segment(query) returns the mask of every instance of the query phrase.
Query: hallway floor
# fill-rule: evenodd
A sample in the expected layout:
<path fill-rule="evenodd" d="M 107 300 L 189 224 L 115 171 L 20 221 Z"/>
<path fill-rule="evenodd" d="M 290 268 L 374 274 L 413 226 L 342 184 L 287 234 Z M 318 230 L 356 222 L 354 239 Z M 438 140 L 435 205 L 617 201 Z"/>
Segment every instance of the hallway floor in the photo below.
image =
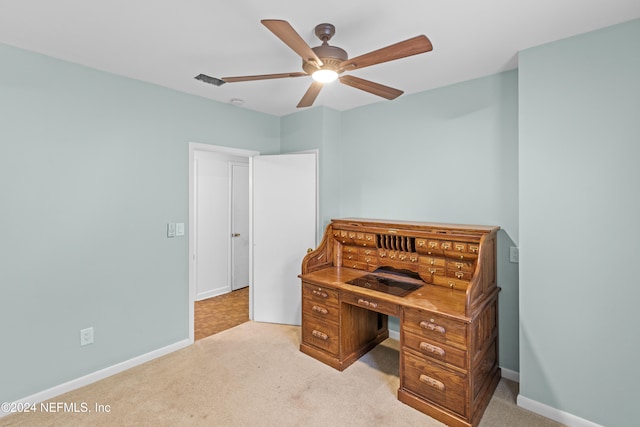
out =
<path fill-rule="evenodd" d="M 249 321 L 249 287 L 245 287 L 222 295 L 195 302 L 195 324 L 194 333 L 196 341 L 222 331 L 233 327 L 243 323 Z"/>

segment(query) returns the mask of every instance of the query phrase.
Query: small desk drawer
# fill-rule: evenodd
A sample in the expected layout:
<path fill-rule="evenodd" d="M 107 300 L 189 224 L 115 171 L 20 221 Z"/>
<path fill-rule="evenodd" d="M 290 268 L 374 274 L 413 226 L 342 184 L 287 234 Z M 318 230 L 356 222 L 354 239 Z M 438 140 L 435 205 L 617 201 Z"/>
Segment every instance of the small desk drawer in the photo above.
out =
<path fill-rule="evenodd" d="M 411 309 L 404 309 L 404 321 L 402 325 L 403 330 L 413 333 L 421 337 L 424 337 L 430 340 L 452 345 L 459 347 L 466 348 L 467 344 L 467 325 L 463 322 L 458 321 L 442 316 L 427 312 Z"/>
<path fill-rule="evenodd" d="M 357 250 L 358 249 L 351 246 L 344 246 L 343 253 L 342 258 L 343 256 L 343 264 L 347 264 L 354 261 L 359 261 L 359 255 Z"/>
<path fill-rule="evenodd" d="M 315 301 L 314 299 L 306 297 L 302 299 L 302 305 L 303 313 L 314 316 L 320 319 L 337 323 L 339 319 L 339 310 L 337 305 L 330 305 Z"/>
<path fill-rule="evenodd" d="M 473 276 L 473 272 L 460 271 L 460 270 L 447 269 L 446 272 L 446 276 L 448 277 L 455 278 L 462 281 L 469 281 L 471 280 Z M 458 283 L 454 284 L 454 287 L 458 288 L 457 287 Z M 464 289 L 466 290 L 466 286 Z"/>
<path fill-rule="evenodd" d="M 439 276 L 441 277 L 445 275 L 445 268 L 436 266 L 428 266 L 421 263 L 418 270 L 421 278 L 427 283 L 434 283 L 435 277 Z"/>
<path fill-rule="evenodd" d="M 327 352 L 337 356 L 339 351 L 339 329 L 337 325 L 332 323 L 321 320 L 311 316 L 305 316 L 305 317 L 302 329 L 302 339 L 304 343 L 317 347 Z"/>
<path fill-rule="evenodd" d="M 460 260 L 455 260 L 447 259 L 446 266 L 447 270 L 459 271 L 473 273 L 475 270 L 474 263 L 470 261 Z"/>
<path fill-rule="evenodd" d="M 446 259 L 441 257 L 429 256 L 422 256 L 419 261 L 421 267 L 424 266 L 427 268 L 439 267 L 444 268 L 446 265 Z"/>
<path fill-rule="evenodd" d="M 399 316 L 399 306 L 395 304 L 369 296 L 360 296 L 343 290 L 342 295 L 342 301 L 350 304 L 368 309 L 377 312 L 393 316 Z"/>
<path fill-rule="evenodd" d="M 374 248 L 376 247 L 376 239 L 374 234 L 366 233 L 356 233 L 356 236 L 354 242 L 357 245 L 361 247 L 365 247 Z"/>
<path fill-rule="evenodd" d="M 405 332 L 403 336 L 403 345 L 407 348 L 426 356 L 458 367 L 467 370 L 467 351 L 436 342 L 431 342 L 423 337 L 407 332 Z"/>
<path fill-rule="evenodd" d="M 338 306 L 338 291 L 332 288 L 322 287 L 303 282 L 302 291 L 303 300 L 306 299 L 322 304 L 329 305 Z"/>
<path fill-rule="evenodd" d="M 334 229 L 333 232 L 334 238 L 344 244 L 348 244 L 353 243 L 353 237 L 349 237 L 348 231 L 344 230 L 338 230 Z"/>
<path fill-rule="evenodd" d="M 467 375 L 463 373 L 448 369 L 443 366 L 429 360 L 416 357 L 403 351 L 402 360 L 404 369 L 402 375 L 402 387 L 455 412 L 465 417 L 467 416 Z"/>
<path fill-rule="evenodd" d="M 467 261 L 471 261 L 471 262 L 478 259 L 478 253 L 476 252 L 470 252 L 472 253 L 465 252 L 461 252 L 450 250 L 446 250 L 448 251 L 444 251 L 445 256 L 450 259 L 454 260 Z"/>
<path fill-rule="evenodd" d="M 352 254 L 357 255 L 359 252 L 359 248 L 355 246 L 347 245 L 343 245 L 342 249 L 343 255 L 343 257 L 345 257 L 349 254 Z"/>
<path fill-rule="evenodd" d="M 464 275 L 460 276 L 460 278 L 456 277 L 441 276 L 435 275 L 434 274 L 432 284 L 448 288 L 462 291 L 466 291 L 469 285 L 469 281 L 464 280 Z"/>
<path fill-rule="evenodd" d="M 374 248 L 360 248 L 359 250 L 359 254 L 363 256 L 366 256 L 377 257 L 378 253 L 378 250 Z"/>
<path fill-rule="evenodd" d="M 368 266 L 370 266 L 365 262 L 361 262 L 357 260 L 349 260 L 343 259 L 343 266 L 345 267 L 362 270 L 368 270 Z"/>

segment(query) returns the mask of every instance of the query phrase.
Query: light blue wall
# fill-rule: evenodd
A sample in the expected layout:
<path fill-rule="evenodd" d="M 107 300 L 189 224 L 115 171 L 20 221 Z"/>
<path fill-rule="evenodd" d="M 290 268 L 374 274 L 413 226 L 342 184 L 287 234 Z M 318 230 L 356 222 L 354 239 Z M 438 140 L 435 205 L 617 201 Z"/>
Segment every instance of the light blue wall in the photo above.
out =
<path fill-rule="evenodd" d="M 315 149 L 319 150 L 319 213 L 318 244 L 322 236 L 325 228 L 332 218 L 340 217 L 340 178 L 341 126 L 341 113 L 326 107 L 315 107 L 282 117 L 281 122 L 281 148 L 283 153 L 310 150 Z"/>
<path fill-rule="evenodd" d="M 0 244 L 2 291 L 0 322 L 22 326 L 4 335 L 0 363 L 16 368 L 6 372 L 0 387 L 0 400 L 17 399 L 186 338 L 187 334 L 187 238 L 166 239 L 166 222 L 187 222 L 187 142 L 196 141 L 273 153 L 320 149 L 320 233 L 332 217 L 355 216 L 492 224 L 502 225 L 501 250 L 510 239 L 517 241 L 516 185 L 516 75 L 515 71 L 341 113 L 322 106 L 278 119 L 0 45 L 1 118 L 0 195 L 3 201 L 0 220 L 9 226 Z M 517 336 L 510 329 L 517 319 L 517 267 L 500 260 L 502 366 L 518 371 Z M 94 326 L 97 343 L 80 348 L 79 329 Z"/>
<path fill-rule="evenodd" d="M 640 289 L 634 266 L 640 257 L 640 167 L 640 19 L 627 23 L 527 50 L 520 54 L 520 155 L 520 316 L 521 394 L 525 397 L 608 427 L 637 425 L 637 406 L 640 399 L 638 354 L 640 346 L 636 324 Z"/>
<path fill-rule="evenodd" d="M 0 324 L 5 325 L 1 339 L 0 366 L 12 366 L 0 373 L 0 401 L 14 400 L 187 338 L 187 240 L 165 238 L 166 222 L 187 222 L 187 142 L 196 141 L 273 153 L 320 149 L 321 227 L 332 217 L 353 216 L 501 225 L 498 259 L 500 293 L 500 365 L 520 373 L 522 396 L 607 426 L 627 426 L 639 394 L 637 387 L 639 341 L 635 339 L 633 314 L 639 294 L 631 267 L 640 253 L 638 170 L 640 123 L 640 58 L 636 41 L 640 38 L 640 20 L 522 52 L 520 69 L 340 113 L 321 106 L 278 119 L 0 45 L 0 222 L 4 228 L 0 246 Z M 95 326 L 96 344 L 79 348 L 79 328 Z M 508 263 L 508 246 L 521 243 L 520 291 L 517 264 Z"/>
<path fill-rule="evenodd" d="M 341 183 L 340 205 L 343 216 L 491 225 L 503 227 L 499 237 L 498 282 L 502 289 L 500 296 L 500 366 L 518 372 L 518 267 L 508 261 L 508 247 L 518 241 L 517 100 L 517 71 L 504 73 L 400 98 L 392 102 L 383 102 L 345 112 L 342 116 L 340 179 Z M 393 319 L 389 328 L 398 330 L 397 319 Z"/>
<path fill-rule="evenodd" d="M 188 142 L 193 141 L 277 153 L 280 148 L 280 118 L 241 109 L 12 48 L 0 44 L 0 223 L 3 229 L 0 241 L 0 367 L 0 401 L 15 400 L 188 338 L 187 237 L 166 239 L 166 222 L 188 222 Z M 91 326 L 95 327 L 95 344 L 79 347 L 79 330 Z"/>

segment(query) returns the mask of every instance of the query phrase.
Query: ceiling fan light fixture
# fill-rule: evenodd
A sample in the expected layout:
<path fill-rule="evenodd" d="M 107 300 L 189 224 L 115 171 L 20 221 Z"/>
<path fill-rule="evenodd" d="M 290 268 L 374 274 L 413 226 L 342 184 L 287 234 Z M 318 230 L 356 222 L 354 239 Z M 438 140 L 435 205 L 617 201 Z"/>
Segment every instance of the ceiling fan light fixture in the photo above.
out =
<path fill-rule="evenodd" d="M 338 74 L 336 71 L 329 69 L 321 69 L 313 72 L 312 77 L 315 81 L 322 83 L 329 83 L 334 81 L 338 78 Z"/>

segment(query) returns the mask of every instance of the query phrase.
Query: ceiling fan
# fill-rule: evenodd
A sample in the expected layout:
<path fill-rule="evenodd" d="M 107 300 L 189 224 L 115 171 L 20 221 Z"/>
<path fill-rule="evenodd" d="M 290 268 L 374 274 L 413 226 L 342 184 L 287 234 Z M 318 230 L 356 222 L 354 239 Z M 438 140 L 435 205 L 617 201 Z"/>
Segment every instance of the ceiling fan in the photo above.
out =
<path fill-rule="evenodd" d="M 311 75 L 314 80 L 298 104 L 298 108 L 311 106 L 317 97 L 324 84 L 331 82 L 337 79 L 344 84 L 390 100 L 394 99 L 401 95 L 403 91 L 350 75 L 341 75 L 346 71 L 350 71 L 431 51 L 433 46 L 425 35 L 420 35 L 398 43 L 349 59 L 346 51 L 336 46 L 331 46 L 327 43 L 335 33 L 334 25 L 326 23 L 320 24 L 315 27 L 315 34 L 323 43 L 319 46 L 311 48 L 286 20 L 264 20 L 260 22 L 302 58 L 302 72 L 246 76 L 214 78 L 203 74 L 197 75 L 196 79 L 219 86 L 225 83 L 307 76 Z"/>

